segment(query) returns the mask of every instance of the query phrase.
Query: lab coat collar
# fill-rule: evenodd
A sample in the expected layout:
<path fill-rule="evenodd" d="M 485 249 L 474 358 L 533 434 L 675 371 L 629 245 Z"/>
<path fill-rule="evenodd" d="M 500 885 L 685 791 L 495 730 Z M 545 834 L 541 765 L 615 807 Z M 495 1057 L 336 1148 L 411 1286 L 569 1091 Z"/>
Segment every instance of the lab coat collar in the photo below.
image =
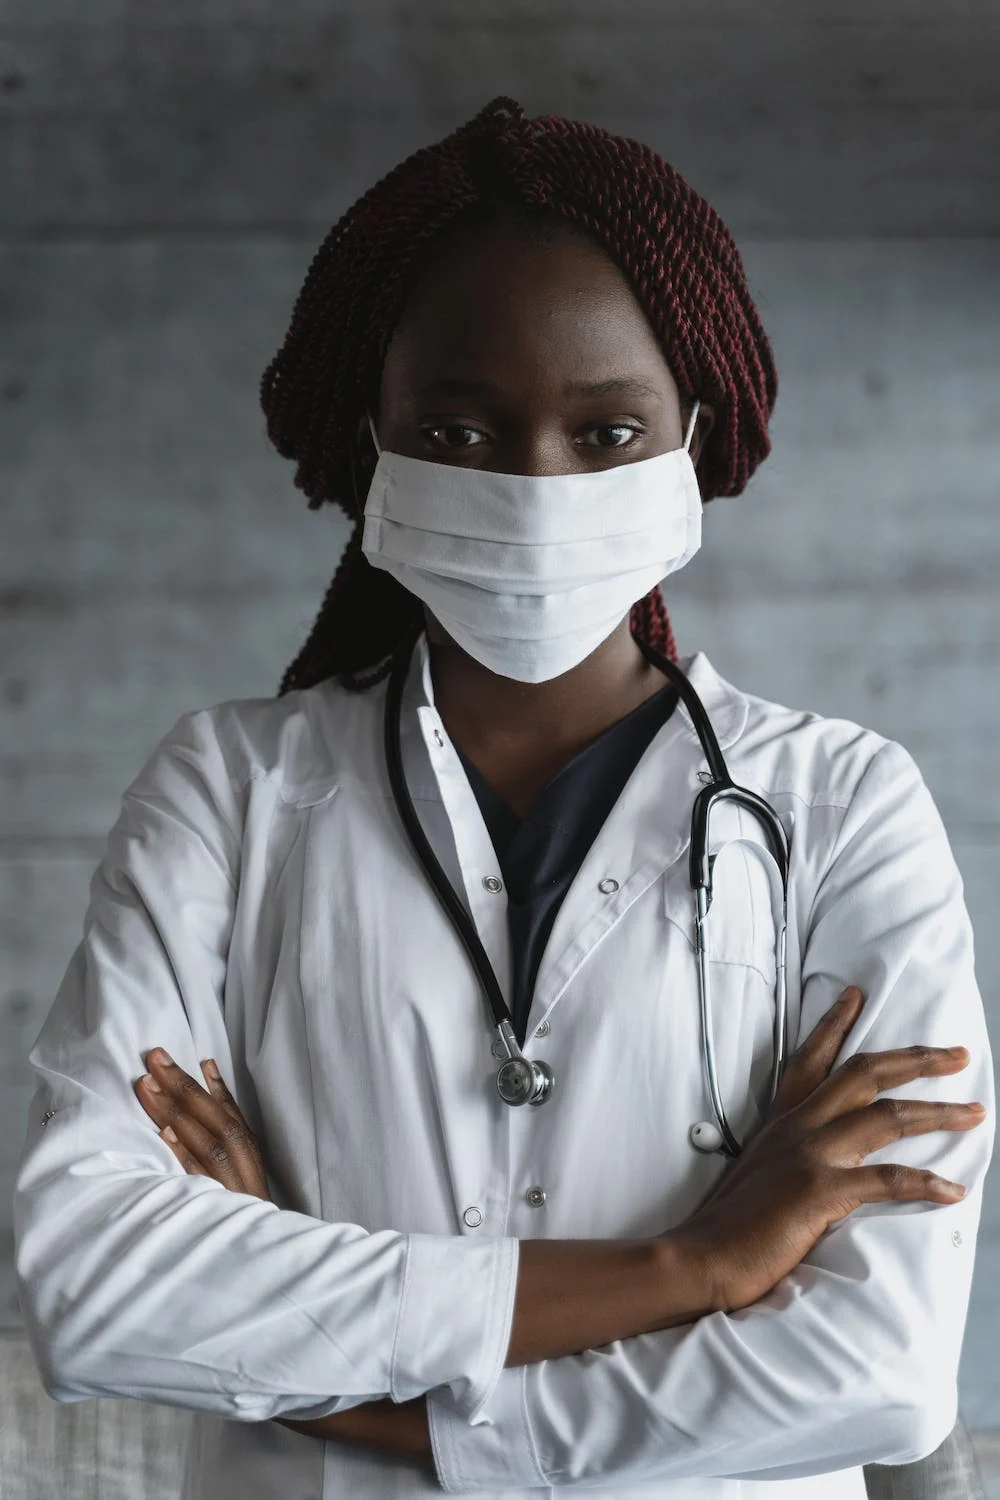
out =
<path fill-rule="evenodd" d="M 749 710 L 746 696 L 720 676 L 702 651 L 680 660 L 679 664 L 704 705 L 721 747 L 725 751 L 737 741 L 746 726 Z M 680 705 L 680 712 L 687 736 L 697 742 L 697 734 L 687 709 Z"/>
<path fill-rule="evenodd" d="M 702 651 L 678 661 L 704 705 L 723 752 L 736 742 L 746 725 L 748 714 L 748 704 L 746 696 L 720 676 Z M 428 638 L 423 632 L 418 640 L 411 665 L 403 705 L 411 712 L 422 706 L 435 707 Z M 677 711 L 685 735 L 697 743 L 697 733 L 686 709 L 680 704 Z"/>
<path fill-rule="evenodd" d="M 382 730 L 386 685 L 363 695 L 350 694 L 350 704 L 359 705 L 353 730 L 344 725 L 344 690 L 327 680 L 311 691 L 320 695 L 322 720 L 318 740 L 323 756 L 318 765 L 315 759 L 316 740 L 306 768 L 293 757 L 278 774 L 280 796 L 287 803 L 303 807 L 326 799 L 346 779 L 362 774 L 367 780 L 373 761 L 381 765 L 383 754 Z M 718 674 L 703 652 L 679 660 L 704 705 L 724 752 L 738 740 L 748 720 L 748 698 Z M 403 692 L 401 732 L 405 746 L 415 734 L 418 744 L 423 740 L 420 709 L 429 710 L 423 717 L 430 732 L 437 726 L 444 733 L 436 709 L 427 634 L 420 634 L 410 663 Z M 683 758 L 692 763 L 692 774 L 705 765 L 694 726 L 686 709 L 681 704 L 653 740 L 658 747 L 677 740 L 691 753 Z M 408 760 L 411 796 L 436 798 L 438 789 L 425 755 L 411 753 Z"/>

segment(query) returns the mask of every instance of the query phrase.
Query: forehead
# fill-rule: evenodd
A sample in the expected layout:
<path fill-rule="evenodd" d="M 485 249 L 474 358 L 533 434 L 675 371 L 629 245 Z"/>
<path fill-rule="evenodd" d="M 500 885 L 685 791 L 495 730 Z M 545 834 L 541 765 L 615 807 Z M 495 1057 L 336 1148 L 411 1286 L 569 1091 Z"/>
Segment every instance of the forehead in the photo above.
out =
<path fill-rule="evenodd" d="M 605 374 L 630 375 L 668 390 L 676 389 L 661 347 L 627 278 L 602 245 L 570 226 L 530 230 L 519 224 L 500 223 L 487 226 L 466 226 L 449 233 L 423 263 L 412 284 L 386 356 L 382 385 L 417 384 L 444 379 L 477 378 L 508 385 L 600 380 Z"/>

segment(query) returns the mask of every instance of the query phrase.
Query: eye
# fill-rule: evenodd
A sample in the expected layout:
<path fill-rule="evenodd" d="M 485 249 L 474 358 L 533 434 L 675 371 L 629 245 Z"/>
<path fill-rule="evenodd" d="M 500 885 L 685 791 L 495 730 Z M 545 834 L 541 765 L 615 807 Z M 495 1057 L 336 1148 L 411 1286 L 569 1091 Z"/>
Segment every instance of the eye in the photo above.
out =
<path fill-rule="evenodd" d="M 424 426 L 419 430 L 432 446 L 452 451 L 479 446 L 487 437 L 478 429 L 462 424 L 441 424 Z"/>
<path fill-rule="evenodd" d="M 642 429 L 629 424 L 615 423 L 613 424 L 602 424 L 589 429 L 584 441 L 586 446 L 595 446 L 607 448 L 618 448 L 629 446 L 635 437 L 641 435 Z M 596 441 L 591 441 L 592 435 L 596 435 Z"/>

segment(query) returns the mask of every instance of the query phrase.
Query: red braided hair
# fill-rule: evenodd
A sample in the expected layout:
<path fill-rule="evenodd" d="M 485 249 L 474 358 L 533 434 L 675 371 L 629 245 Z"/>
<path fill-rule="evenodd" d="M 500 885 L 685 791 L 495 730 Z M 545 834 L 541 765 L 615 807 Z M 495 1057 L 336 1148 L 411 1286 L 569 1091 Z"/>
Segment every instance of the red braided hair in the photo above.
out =
<path fill-rule="evenodd" d="M 269 438 L 282 456 L 296 461 L 294 484 L 307 495 L 311 509 L 332 501 L 356 524 L 303 650 L 283 675 L 280 693 L 335 677 L 350 690 L 361 691 L 387 676 L 394 654 L 418 634 L 423 622 L 422 604 L 386 572 L 372 567 L 362 553 L 359 495 L 364 468 L 355 443 L 359 419 L 376 401 L 382 361 L 416 267 L 436 235 L 468 218 L 512 208 L 520 215 L 558 216 L 600 242 L 626 275 L 659 340 L 684 404 L 698 397 L 715 409 L 716 419 L 698 463 L 702 499 L 739 494 L 770 449 L 767 425 L 777 392 L 771 349 L 750 295 L 738 250 L 716 211 L 649 147 L 592 125 L 556 117 L 527 118 L 515 100 L 500 96 L 449 137 L 411 155 L 365 193 L 333 227 L 311 261 L 281 349 L 264 371 L 259 392 Z M 660 590 L 655 587 L 631 612 L 631 632 L 676 660 L 676 645 Z"/>

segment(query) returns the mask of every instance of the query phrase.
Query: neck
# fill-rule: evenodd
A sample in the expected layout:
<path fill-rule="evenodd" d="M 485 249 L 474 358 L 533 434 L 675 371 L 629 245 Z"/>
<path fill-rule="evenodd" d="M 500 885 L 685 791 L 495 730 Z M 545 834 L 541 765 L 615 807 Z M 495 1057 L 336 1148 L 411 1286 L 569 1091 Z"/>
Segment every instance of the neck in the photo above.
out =
<path fill-rule="evenodd" d="M 524 683 L 495 674 L 460 649 L 433 621 L 429 626 L 430 659 L 436 706 L 452 741 L 487 775 L 487 766 L 503 766 L 510 775 L 520 766 L 528 773 L 557 769 L 578 750 L 664 687 L 666 678 L 646 660 L 631 635 L 627 616 L 615 632 L 578 666 L 556 678 L 540 683 Z"/>

